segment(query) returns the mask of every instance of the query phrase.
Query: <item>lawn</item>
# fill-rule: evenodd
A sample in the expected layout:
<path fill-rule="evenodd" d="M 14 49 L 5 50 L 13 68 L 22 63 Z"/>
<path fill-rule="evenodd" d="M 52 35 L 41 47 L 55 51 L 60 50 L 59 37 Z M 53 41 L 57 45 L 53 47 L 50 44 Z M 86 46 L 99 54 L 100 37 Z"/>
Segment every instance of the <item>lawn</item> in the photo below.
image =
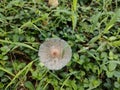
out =
<path fill-rule="evenodd" d="M 120 90 L 120 0 L 58 0 L 54 0 L 54 2 L 50 0 L 0 0 L 0 90 Z M 40 45 L 48 38 L 60 38 L 66 41 L 70 46 L 72 50 L 72 57 L 70 61 L 66 66 L 59 70 L 50 70 L 46 67 L 40 62 L 38 54 Z"/>

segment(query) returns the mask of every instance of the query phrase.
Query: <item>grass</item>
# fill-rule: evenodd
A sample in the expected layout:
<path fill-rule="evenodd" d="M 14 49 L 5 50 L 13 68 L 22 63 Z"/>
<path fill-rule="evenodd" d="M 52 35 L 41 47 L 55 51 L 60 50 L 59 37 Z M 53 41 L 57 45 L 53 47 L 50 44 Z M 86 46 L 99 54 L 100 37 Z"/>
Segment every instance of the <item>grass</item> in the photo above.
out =
<path fill-rule="evenodd" d="M 120 86 L 120 26 L 120 0 L 65 0 L 59 0 L 59 5 L 55 8 L 49 6 L 47 1 L 43 0 L 1 0 L 0 3 L 0 90 L 60 90 L 119 90 Z M 39 60 L 38 53 L 39 46 L 47 39 L 54 37 L 58 37 L 62 39 L 66 40 L 72 49 L 72 58 L 70 62 L 63 68 L 61 70 L 55 71 L 48 70 Z"/>

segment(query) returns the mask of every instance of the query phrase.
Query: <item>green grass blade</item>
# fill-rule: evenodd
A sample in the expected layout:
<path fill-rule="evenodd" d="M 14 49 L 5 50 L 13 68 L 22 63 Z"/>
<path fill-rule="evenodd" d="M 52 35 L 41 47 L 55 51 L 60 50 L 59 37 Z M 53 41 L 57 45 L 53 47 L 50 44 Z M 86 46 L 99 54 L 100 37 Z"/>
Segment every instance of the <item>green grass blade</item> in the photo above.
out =
<path fill-rule="evenodd" d="M 62 9 L 63 10 L 59 9 L 61 10 L 53 10 L 54 12 L 63 13 L 70 15 L 72 14 L 71 11 Z"/>
<path fill-rule="evenodd" d="M 106 26 L 104 30 L 104 33 L 109 33 L 110 28 L 112 28 L 120 15 L 120 9 L 116 11 L 114 15 L 110 21 Z"/>
<path fill-rule="evenodd" d="M 77 11 L 77 0 L 73 0 L 72 4 L 72 8 L 70 9 L 72 9 L 72 13 L 71 17 L 72 21 L 72 26 L 73 30 L 74 30 L 77 24 L 77 14 L 78 16 Z"/>
<path fill-rule="evenodd" d="M 75 11 L 77 10 L 77 0 L 73 0 L 72 10 Z"/>
<path fill-rule="evenodd" d="M 113 63 L 120 64 L 120 61 L 109 61 L 106 63 L 105 64 Z"/>
<path fill-rule="evenodd" d="M 38 50 L 26 44 L 18 42 L 13 42 L 5 40 L 0 39 L 0 42 L 5 43 L 13 44 L 16 45 L 26 47 L 35 51 L 39 51 Z"/>
<path fill-rule="evenodd" d="M 14 83 L 14 82 L 17 77 L 18 79 L 20 75 L 25 71 L 29 69 L 32 65 L 34 61 L 33 61 L 28 64 L 28 65 L 18 72 L 8 85 L 6 86 L 5 90 L 7 90 L 8 87 L 13 83 Z"/>
<path fill-rule="evenodd" d="M 66 82 L 69 80 L 70 76 L 68 76 L 63 83 L 60 89 L 61 90 L 63 90 L 63 88 Z"/>
<path fill-rule="evenodd" d="M 14 74 L 2 67 L 0 67 L 0 71 L 1 70 L 7 73 L 12 76 L 16 76 Z"/>
<path fill-rule="evenodd" d="M 29 21 L 25 23 L 19 28 L 29 27 L 27 26 L 31 27 L 32 26 L 32 22 L 30 21 Z"/>
<path fill-rule="evenodd" d="M 99 34 L 99 35 L 92 38 L 89 42 L 90 43 L 94 43 L 99 39 L 101 38 L 101 34 Z"/>
<path fill-rule="evenodd" d="M 73 13 L 71 17 L 72 21 L 72 25 L 74 31 L 75 28 L 77 23 L 77 14 L 75 14 Z"/>

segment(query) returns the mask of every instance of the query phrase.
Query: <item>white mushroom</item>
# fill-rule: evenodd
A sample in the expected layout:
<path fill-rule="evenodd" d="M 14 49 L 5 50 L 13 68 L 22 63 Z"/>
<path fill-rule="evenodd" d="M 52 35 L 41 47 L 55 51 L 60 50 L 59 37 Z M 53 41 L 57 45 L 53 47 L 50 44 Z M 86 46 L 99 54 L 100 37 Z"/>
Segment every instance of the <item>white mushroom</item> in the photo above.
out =
<path fill-rule="evenodd" d="M 39 49 L 39 53 L 38 53 L 40 61 L 49 69 L 52 70 L 58 70 L 64 67 L 70 60 L 72 55 L 72 51 L 69 45 L 64 40 L 57 38 L 52 38 L 48 40 L 47 40 L 42 44 L 41 45 Z"/>

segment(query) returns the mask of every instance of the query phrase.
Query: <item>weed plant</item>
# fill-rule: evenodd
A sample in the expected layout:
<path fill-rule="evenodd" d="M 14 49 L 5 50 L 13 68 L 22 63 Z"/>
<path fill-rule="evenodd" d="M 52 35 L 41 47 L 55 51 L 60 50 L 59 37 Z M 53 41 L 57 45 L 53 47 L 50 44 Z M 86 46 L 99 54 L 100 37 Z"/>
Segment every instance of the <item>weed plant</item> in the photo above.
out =
<path fill-rule="evenodd" d="M 120 8 L 119 10 L 120 4 L 120 0 L 59 0 L 59 5 L 55 8 L 48 6 L 48 2 L 45 0 L 0 0 L 0 90 L 120 90 Z M 58 37 L 67 41 L 72 49 L 72 58 L 70 62 L 65 67 L 60 70 L 56 71 L 49 70 L 39 61 L 38 54 L 38 50 L 40 45 L 48 38 L 52 38 L 53 37 Z"/>

